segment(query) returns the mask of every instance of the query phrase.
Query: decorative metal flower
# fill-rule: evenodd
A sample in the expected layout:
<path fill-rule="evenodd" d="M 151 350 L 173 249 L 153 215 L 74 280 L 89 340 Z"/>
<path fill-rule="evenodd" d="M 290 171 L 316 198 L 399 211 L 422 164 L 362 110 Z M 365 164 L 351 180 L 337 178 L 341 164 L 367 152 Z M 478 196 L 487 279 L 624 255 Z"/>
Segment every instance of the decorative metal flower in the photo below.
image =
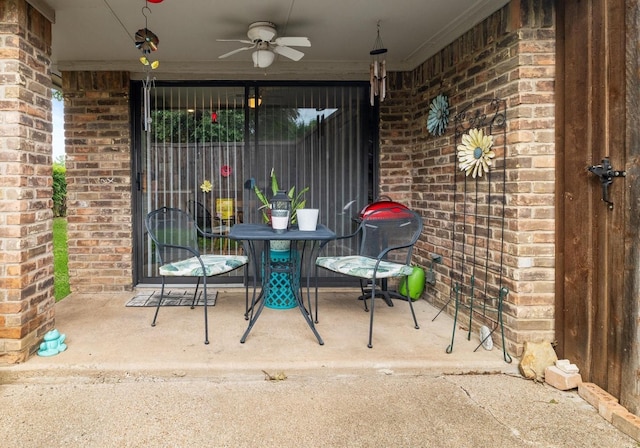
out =
<path fill-rule="evenodd" d="M 432 135 L 437 136 L 443 135 L 448 124 L 449 114 L 449 109 L 448 98 L 442 94 L 438 94 L 432 101 L 429 107 L 430 108 L 427 119 L 427 129 Z"/>
<path fill-rule="evenodd" d="M 200 188 L 202 192 L 207 193 L 211 192 L 212 190 L 212 185 L 210 181 L 206 180 L 201 184 Z"/>
<path fill-rule="evenodd" d="M 135 35 L 135 46 L 145 54 L 147 54 L 152 51 L 156 51 L 159 43 L 159 39 L 155 33 L 145 27 L 145 28 L 138 30 Z"/>
<path fill-rule="evenodd" d="M 492 163 L 491 159 L 495 157 L 495 152 L 491 150 L 493 143 L 493 137 L 490 135 L 485 135 L 481 129 L 471 128 L 468 133 L 462 136 L 462 144 L 458 145 L 457 150 L 457 154 L 460 170 L 465 171 L 467 177 L 470 173 L 473 178 L 482 177 L 483 173 L 488 172 L 489 167 Z"/>
<path fill-rule="evenodd" d="M 230 176 L 232 172 L 232 168 L 228 165 L 224 165 L 220 168 L 221 174 L 224 177 L 228 177 Z"/>

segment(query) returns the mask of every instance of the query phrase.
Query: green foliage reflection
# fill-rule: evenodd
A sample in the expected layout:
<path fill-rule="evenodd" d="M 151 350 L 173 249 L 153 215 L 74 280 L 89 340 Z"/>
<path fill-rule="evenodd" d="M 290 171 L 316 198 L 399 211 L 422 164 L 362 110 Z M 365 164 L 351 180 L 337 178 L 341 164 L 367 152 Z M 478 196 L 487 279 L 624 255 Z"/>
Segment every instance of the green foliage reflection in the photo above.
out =
<path fill-rule="evenodd" d="M 162 143 L 228 142 L 242 142 L 245 138 L 245 115 L 243 110 L 235 109 L 217 111 L 201 110 L 190 112 L 183 110 L 157 110 L 152 112 L 152 124 L 155 141 Z M 316 122 L 305 123 L 299 120 L 300 115 L 297 109 L 291 108 L 272 107 L 259 110 L 256 124 L 254 111 L 250 110 L 248 132 L 254 136 L 257 130 L 260 140 L 271 140 L 290 141 L 301 138 L 316 126 Z"/>

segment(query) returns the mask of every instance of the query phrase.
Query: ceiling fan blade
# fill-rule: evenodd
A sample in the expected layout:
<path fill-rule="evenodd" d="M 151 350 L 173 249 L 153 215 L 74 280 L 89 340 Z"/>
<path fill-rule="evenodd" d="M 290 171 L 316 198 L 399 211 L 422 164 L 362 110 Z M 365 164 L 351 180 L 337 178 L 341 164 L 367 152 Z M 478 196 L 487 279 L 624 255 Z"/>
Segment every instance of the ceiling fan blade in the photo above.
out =
<path fill-rule="evenodd" d="M 253 44 L 253 42 L 245 39 L 216 39 L 217 42 L 237 42 L 247 44 Z"/>
<path fill-rule="evenodd" d="M 299 61 L 304 55 L 304 53 L 289 47 L 285 46 L 273 46 L 272 50 L 275 53 L 296 61 Z"/>
<path fill-rule="evenodd" d="M 308 47 L 312 46 L 310 40 L 306 37 L 279 37 L 274 40 L 276 45 L 287 46 L 291 46 Z"/>
<path fill-rule="evenodd" d="M 254 46 L 249 46 L 251 47 L 243 47 L 236 49 L 232 51 L 219 56 L 220 59 L 225 58 L 237 53 L 248 50 L 254 48 Z"/>

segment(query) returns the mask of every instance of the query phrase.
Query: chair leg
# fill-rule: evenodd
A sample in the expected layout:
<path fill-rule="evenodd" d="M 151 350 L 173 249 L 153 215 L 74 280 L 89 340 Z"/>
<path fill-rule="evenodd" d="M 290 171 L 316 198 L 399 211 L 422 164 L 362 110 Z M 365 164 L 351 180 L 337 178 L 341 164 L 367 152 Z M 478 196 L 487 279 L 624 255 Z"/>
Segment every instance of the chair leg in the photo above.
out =
<path fill-rule="evenodd" d="M 160 307 L 163 300 L 164 295 L 165 283 L 165 279 L 163 275 L 162 280 L 162 284 L 160 297 L 157 305 L 153 320 L 151 326 L 155 328 L 156 322 L 156 321 Z"/>
<path fill-rule="evenodd" d="M 370 321 L 369 337 L 368 348 L 372 348 L 373 321 L 374 319 L 375 297 L 375 282 L 372 283 L 371 298 Z M 412 302 L 412 300 L 408 293 L 405 297 L 409 304 L 414 323 L 414 329 L 419 329 L 420 328 L 416 317 L 414 308 Z M 366 295 L 364 299 L 366 301 Z"/>
<path fill-rule="evenodd" d="M 414 308 L 412 303 L 413 301 L 409 294 L 408 287 L 407 288 L 407 292 L 406 297 L 405 297 L 409 304 L 412 315 L 414 322 L 414 326 L 415 330 L 420 328 L 415 314 Z"/>
<path fill-rule="evenodd" d="M 209 345 L 208 330 L 208 324 L 207 295 L 207 286 L 206 277 L 202 276 L 203 282 L 203 288 L 204 300 L 203 298 L 204 306 L 203 304 L 204 312 L 205 335 L 205 342 L 204 340 L 205 345 Z M 200 277 L 198 278 L 198 282 L 199 284 Z"/>
<path fill-rule="evenodd" d="M 314 323 L 319 323 L 318 318 L 318 267 L 319 266 L 315 265 L 315 276 L 314 274 L 315 280 L 315 304 Z M 311 308 L 311 306 L 309 303 L 309 307 Z"/>
<path fill-rule="evenodd" d="M 363 302 L 364 310 L 369 312 L 366 301 L 367 299 L 367 295 L 366 291 L 365 286 L 368 282 L 367 281 L 363 281 L 363 279 L 362 279 L 359 280 L 361 289 L 361 295 Z"/>
<path fill-rule="evenodd" d="M 193 298 L 191 306 L 191 309 L 194 309 L 196 301 L 198 291 L 200 282 L 200 277 L 198 277 L 197 283 Z"/>
<path fill-rule="evenodd" d="M 369 335 L 368 348 L 372 348 L 372 344 L 373 322 L 374 318 L 375 298 L 375 281 L 373 281 L 372 284 L 371 293 L 370 322 Z M 366 305 L 366 295 L 364 299 Z"/>
<path fill-rule="evenodd" d="M 249 315 L 248 314 L 249 306 L 249 301 L 248 296 L 249 298 L 248 289 L 249 291 L 248 278 L 248 263 L 244 265 L 243 282 L 245 286 L 245 316 Z M 254 287 L 254 295 L 255 293 L 255 285 Z"/>

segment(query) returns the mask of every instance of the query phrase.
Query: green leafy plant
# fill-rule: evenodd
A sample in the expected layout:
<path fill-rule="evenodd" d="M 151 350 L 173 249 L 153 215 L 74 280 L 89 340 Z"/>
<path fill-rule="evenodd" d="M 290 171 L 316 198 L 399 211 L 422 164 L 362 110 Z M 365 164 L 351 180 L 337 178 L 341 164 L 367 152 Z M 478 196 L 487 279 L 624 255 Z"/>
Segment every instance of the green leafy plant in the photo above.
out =
<path fill-rule="evenodd" d="M 291 201 L 291 215 L 290 222 L 294 225 L 297 221 L 297 210 L 305 207 L 306 204 L 306 200 L 303 195 L 310 189 L 306 187 L 296 193 L 296 187 L 294 186 L 288 190 L 287 195 Z M 255 184 L 254 189 L 255 194 L 263 205 L 260 208 L 264 222 L 268 223 L 270 219 L 269 216 L 268 211 L 270 204 L 270 200 L 262 190 Z M 280 187 L 273 167 L 270 174 L 271 188 L 271 193 L 273 197 L 280 189 Z"/>
<path fill-rule="evenodd" d="M 53 163 L 53 192 L 52 196 L 53 200 L 53 211 L 54 217 L 62 217 L 66 216 L 66 196 L 67 192 L 66 173 L 66 169 L 63 162 L 58 161 Z"/>
<path fill-rule="evenodd" d="M 65 297 L 70 294 L 68 263 L 67 234 L 67 219 L 62 217 L 53 219 L 53 244 L 54 266 L 54 294 L 56 302 L 61 300 Z"/>

